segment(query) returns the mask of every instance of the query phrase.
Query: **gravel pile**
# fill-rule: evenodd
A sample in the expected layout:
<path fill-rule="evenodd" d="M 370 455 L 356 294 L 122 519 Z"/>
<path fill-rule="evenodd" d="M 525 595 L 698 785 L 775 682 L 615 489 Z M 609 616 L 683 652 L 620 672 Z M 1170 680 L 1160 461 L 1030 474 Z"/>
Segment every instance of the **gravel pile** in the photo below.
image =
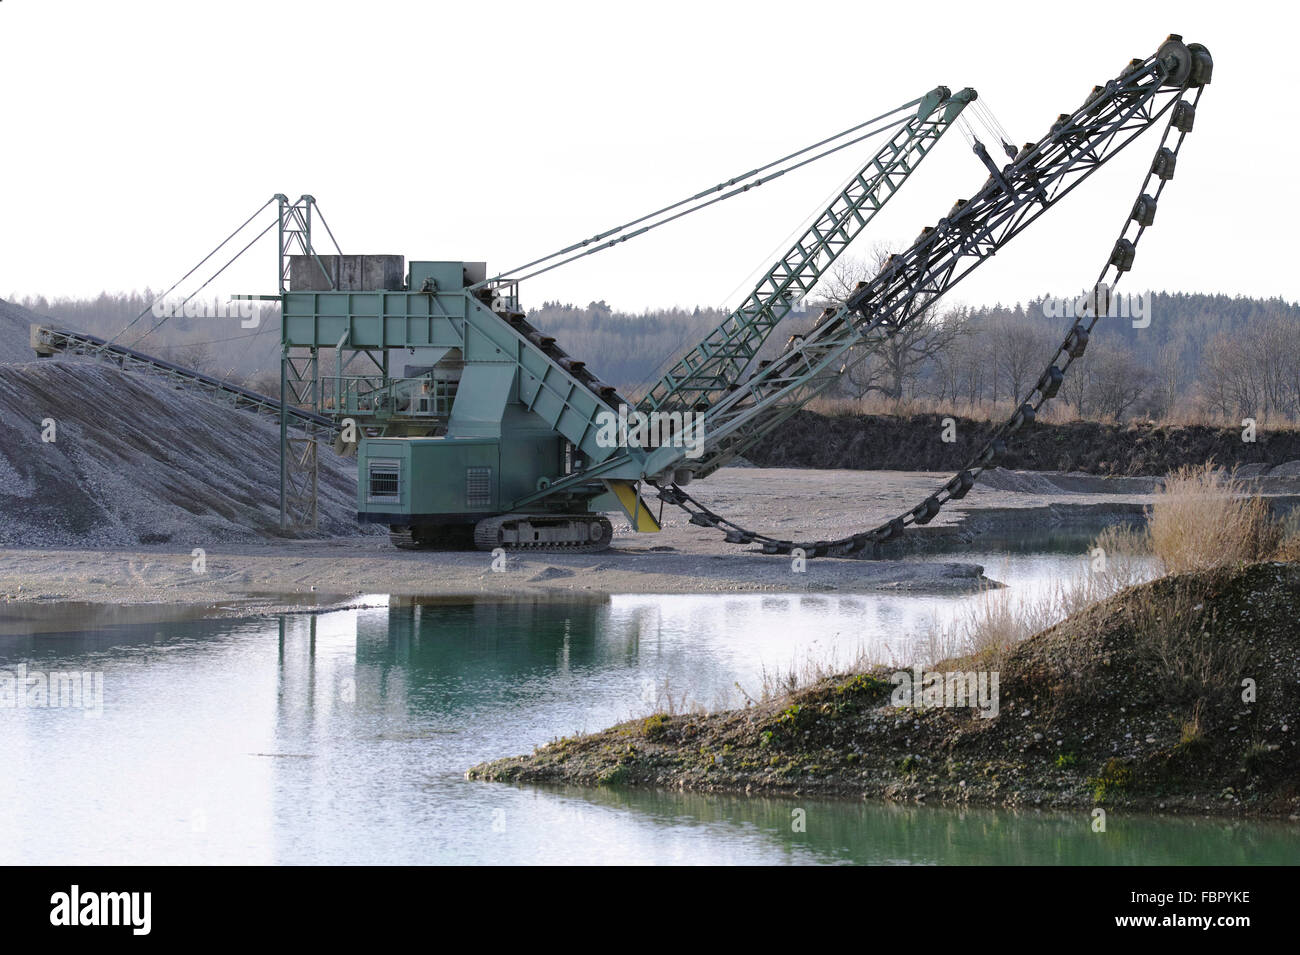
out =
<path fill-rule="evenodd" d="M 0 364 L 0 545 L 87 547 L 153 544 L 201 546 L 208 542 L 250 541 L 278 536 L 279 428 L 275 419 L 222 405 L 146 375 L 124 372 L 105 364 L 54 359 L 27 360 L 25 364 Z M 356 462 L 338 457 L 322 448 L 319 493 L 320 529 L 314 536 L 356 535 L 373 529 L 359 529 L 355 517 Z M 0 329 L 0 358 L 13 352 L 13 314 L 6 313 Z M 54 423 L 54 441 L 43 440 L 47 418 Z"/>
<path fill-rule="evenodd" d="M 27 362 L 34 360 L 36 356 L 30 346 L 30 324 L 49 321 L 28 310 L 0 299 L 0 365 Z"/>

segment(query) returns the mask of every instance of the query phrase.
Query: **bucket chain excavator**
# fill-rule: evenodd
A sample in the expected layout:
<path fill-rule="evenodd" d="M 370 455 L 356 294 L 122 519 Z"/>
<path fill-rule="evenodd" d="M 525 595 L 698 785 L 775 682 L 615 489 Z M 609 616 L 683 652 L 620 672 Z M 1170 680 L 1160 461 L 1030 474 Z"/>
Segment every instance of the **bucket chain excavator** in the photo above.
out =
<path fill-rule="evenodd" d="M 664 506 L 681 507 L 692 524 L 719 530 L 730 544 L 758 544 L 765 553 L 801 552 L 805 557 L 868 555 L 912 525 L 929 524 L 947 502 L 962 498 L 1060 387 L 1064 374 L 1085 348 L 1154 218 L 1214 68 L 1208 49 L 1172 34 L 1150 57 L 1135 59 L 1070 112 L 1060 114 L 1040 140 L 1015 148 L 998 135 L 1009 162 L 999 166 L 962 116 L 977 94 L 941 87 L 849 130 L 506 273 L 491 276 L 482 262 L 410 261 L 390 255 L 321 254 L 312 243 L 313 228 L 325 226 L 313 197 L 275 196 L 279 242 L 279 293 L 252 297 L 279 301 L 282 323 L 282 374 L 279 400 L 241 393 L 233 401 L 277 408 L 281 419 L 281 524 L 314 525 L 316 460 L 322 441 L 358 457 L 358 517 L 388 526 L 395 545 L 597 550 L 608 546 L 614 530 L 605 513 L 624 512 L 634 531 L 658 531 Z M 1139 193 L 1088 297 L 1029 395 L 972 460 L 925 500 L 882 524 L 834 540 L 794 541 L 752 530 L 703 506 L 684 488 L 733 460 L 907 327 L 972 272 L 1150 128 L 1164 127 Z M 621 243 L 878 136 L 881 144 L 762 275 L 744 301 L 654 383 L 639 402 L 631 402 L 529 320 L 519 302 L 519 282 Z M 952 125 L 961 124 L 989 177 L 974 195 L 961 200 L 838 305 L 827 308 L 777 350 L 769 340 L 778 325 L 798 314 L 835 261 L 868 227 Z M 150 357 L 109 342 L 50 329 L 33 329 L 33 342 L 43 354 L 69 349 L 147 365 Z"/>

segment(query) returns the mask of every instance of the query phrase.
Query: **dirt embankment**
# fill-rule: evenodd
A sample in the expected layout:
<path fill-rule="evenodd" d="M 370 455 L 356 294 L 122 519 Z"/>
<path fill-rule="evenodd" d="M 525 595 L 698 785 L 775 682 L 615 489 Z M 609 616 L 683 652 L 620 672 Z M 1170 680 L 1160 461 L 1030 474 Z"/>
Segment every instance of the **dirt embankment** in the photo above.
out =
<path fill-rule="evenodd" d="M 1179 427 L 1138 424 L 1125 425 L 1075 422 L 1067 424 L 1035 424 L 1019 432 L 1008 443 L 1008 451 L 996 461 L 1000 467 L 1015 470 L 1082 472 L 1100 475 L 1164 475 L 1186 464 L 1199 465 L 1212 458 L 1223 467 L 1243 466 L 1243 473 L 1255 474 L 1288 462 L 1300 461 L 1300 430 L 1258 430 L 1255 443 L 1242 441 L 1242 430 L 1195 426 Z M 829 416 L 803 410 L 745 454 L 747 459 L 761 467 L 843 468 L 847 469 L 953 471 L 964 465 L 987 441 L 996 428 L 995 424 L 956 418 L 956 442 L 942 442 L 944 415 L 930 414 L 903 417 L 841 415 Z"/>
<path fill-rule="evenodd" d="M 470 778 L 518 782 L 648 786 L 695 790 L 840 795 L 938 803 L 1120 808 L 1264 815 L 1300 816 L 1300 630 L 1293 618 L 1300 601 L 1300 564 L 1264 563 L 1227 573 L 1161 579 L 1123 592 L 1016 646 L 1001 661 L 964 659 L 937 665 L 948 672 L 999 674 L 996 708 L 899 705 L 893 674 L 883 671 L 833 677 L 783 698 L 713 715 L 654 715 L 593 734 L 554 742 L 527 756 L 504 759 L 470 769 Z"/>

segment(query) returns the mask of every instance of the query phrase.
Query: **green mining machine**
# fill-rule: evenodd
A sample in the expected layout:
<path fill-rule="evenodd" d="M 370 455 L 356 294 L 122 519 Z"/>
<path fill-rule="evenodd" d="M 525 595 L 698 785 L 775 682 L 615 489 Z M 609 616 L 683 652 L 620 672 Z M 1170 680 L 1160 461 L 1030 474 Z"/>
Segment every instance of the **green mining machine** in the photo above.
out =
<path fill-rule="evenodd" d="M 399 547 L 435 546 L 472 540 L 477 547 L 603 549 L 613 536 L 607 513 L 623 513 L 636 531 L 657 531 L 664 503 L 684 508 L 692 523 L 721 530 L 730 543 L 757 543 L 773 554 L 803 547 L 808 555 L 857 553 L 932 518 L 943 504 L 964 495 L 1012 432 L 1032 421 L 1036 408 L 1055 394 L 1065 369 L 1080 354 L 1116 280 L 1132 266 L 1135 243 L 1150 225 L 1213 65 L 1205 48 L 1172 35 L 1153 55 L 1129 64 L 1070 113 L 1062 113 L 1040 140 L 1013 147 L 987 111 L 972 111 L 1010 161 L 999 166 L 963 114 L 977 94 L 942 87 L 845 132 L 515 270 L 490 277 L 483 262 L 407 261 L 396 255 L 321 255 L 312 244 L 313 220 L 323 224 L 313 199 L 278 196 L 282 325 L 282 521 L 289 526 L 315 523 L 316 448 L 331 438 L 337 450 L 358 455 L 358 518 L 386 525 Z M 1163 123 L 1163 137 L 1139 197 L 1096 283 L 1095 312 L 1076 321 L 1031 395 L 981 454 L 927 500 L 884 525 L 840 540 L 799 544 L 750 531 L 700 505 L 683 488 L 732 460 L 927 309 L 936 300 L 1143 132 Z M 679 360 L 638 402 L 629 401 L 527 320 L 519 300 L 520 281 L 609 247 L 875 136 L 884 142 L 768 269 L 738 308 Z M 765 359 L 758 353 L 778 324 L 795 314 L 843 249 L 862 233 L 948 129 L 960 121 L 989 178 L 840 303 L 821 312 Z M 313 411 L 332 426 L 291 423 L 289 407 Z M 609 426 L 639 415 L 659 420 L 648 432 Z"/>
<path fill-rule="evenodd" d="M 623 513 L 638 532 L 659 530 L 644 487 L 681 484 L 715 469 L 735 453 L 699 453 L 682 440 L 692 421 L 751 364 L 771 330 L 809 294 L 823 273 L 894 194 L 975 94 L 939 89 L 783 161 L 787 168 L 818 148 L 823 155 L 882 134 L 886 141 L 763 278 L 741 306 L 665 378 L 641 406 L 625 398 L 528 321 L 519 305 L 517 276 L 488 277 L 484 262 L 405 261 L 399 255 L 320 255 L 312 245 L 312 220 L 320 221 L 313 197 L 279 200 L 284 400 L 331 417 L 339 426 L 336 449 L 358 454 L 358 519 L 387 525 L 399 547 L 434 546 L 471 540 L 480 547 L 604 548 L 613 535 L 606 513 Z M 300 434 L 285 423 L 281 512 L 287 525 L 314 521 L 316 443 L 323 434 Z M 620 242 L 655 226 L 642 220 L 530 264 L 533 273 Z M 609 423 L 639 411 L 657 413 L 655 437 L 634 442 L 611 440 Z M 787 171 L 771 163 L 760 176 L 739 177 L 687 200 L 699 205 L 719 201 Z M 681 212 L 672 206 L 660 218 Z"/>

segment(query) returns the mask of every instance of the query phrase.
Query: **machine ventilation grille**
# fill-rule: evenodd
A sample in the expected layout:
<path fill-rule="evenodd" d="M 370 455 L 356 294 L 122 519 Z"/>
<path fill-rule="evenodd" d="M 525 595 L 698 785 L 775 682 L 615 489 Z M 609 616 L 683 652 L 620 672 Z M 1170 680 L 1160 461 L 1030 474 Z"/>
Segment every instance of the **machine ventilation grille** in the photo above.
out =
<path fill-rule="evenodd" d="M 388 503 L 400 503 L 400 461 L 377 459 L 368 462 L 368 498 L 369 502 Z"/>
<path fill-rule="evenodd" d="M 466 506 L 471 509 L 490 509 L 492 505 L 492 467 L 471 467 L 466 469 Z"/>

